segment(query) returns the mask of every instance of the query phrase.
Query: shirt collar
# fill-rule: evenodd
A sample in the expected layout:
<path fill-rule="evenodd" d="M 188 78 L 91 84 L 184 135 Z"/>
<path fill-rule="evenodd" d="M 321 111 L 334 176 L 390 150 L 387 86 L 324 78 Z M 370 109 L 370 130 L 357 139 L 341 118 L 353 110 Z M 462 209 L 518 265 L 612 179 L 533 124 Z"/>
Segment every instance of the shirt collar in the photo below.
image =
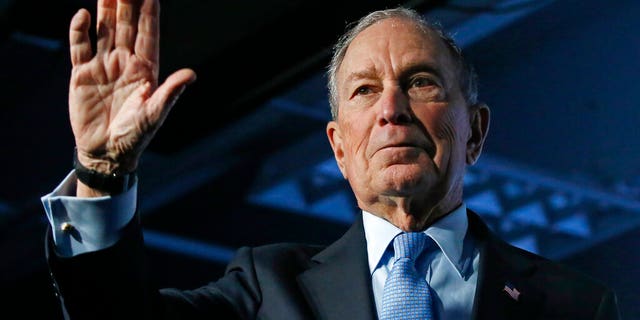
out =
<path fill-rule="evenodd" d="M 466 212 L 466 206 L 463 202 L 458 208 L 435 223 L 424 231 L 427 235 L 431 237 L 441 250 L 447 259 L 455 268 L 462 278 L 465 262 L 463 255 L 463 245 L 468 226 L 468 222 Z M 363 210 L 362 215 L 367 245 L 368 259 L 371 274 L 377 268 L 379 263 L 388 246 L 396 235 L 403 231 L 386 220 L 373 214 Z"/>

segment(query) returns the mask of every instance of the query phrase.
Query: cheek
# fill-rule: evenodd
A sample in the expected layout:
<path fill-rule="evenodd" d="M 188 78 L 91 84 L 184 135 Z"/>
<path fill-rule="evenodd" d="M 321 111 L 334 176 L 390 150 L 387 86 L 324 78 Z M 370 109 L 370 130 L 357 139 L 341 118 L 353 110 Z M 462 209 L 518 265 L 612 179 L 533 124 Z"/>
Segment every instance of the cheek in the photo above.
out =
<path fill-rule="evenodd" d="M 345 129 L 343 137 L 344 155 L 344 165 L 346 172 L 347 178 L 351 183 L 362 184 L 366 185 L 371 177 L 369 175 L 370 168 L 374 165 L 367 156 L 367 147 L 369 144 L 371 131 L 372 129 L 368 122 L 362 117 L 355 119 L 346 119 L 350 125 L 342 126 Z"/>
<path fill-rule="evenodd" d="M 364 156 L 367 144 L 369 140 L 370 127 L 368 127 L 366 121 L 355 119 L 345 119 L 345 123 L 341 126 L 343 128 L 343 140 L 345 152 L 345 155 L 349 157 L 351 161 L 356 160 Z"/>
<path fill-rule="evenodd" d="M 462 141 L 467 134 L 469 129 L 469 125 L 464 112 L 455 108 L 447 108 L 445 107 L 431 112 L 425 116 L 424 121 L 426 127 L 436 144 L 445 143 L 457 143 Z"/>
<path fill-rule="evenodd" d="M 423 123 L 436 146 L 436 154 L 434 160 L 435 164 L 442 169 L 451 161 L 458 158 L 458 154 L 464 158 L 466 140 L 469 130 L 469 124 L 465 117 L 466 113 L 464 111 L 453 108 L 445 108 L 437 109 L 425 116 Z"/>

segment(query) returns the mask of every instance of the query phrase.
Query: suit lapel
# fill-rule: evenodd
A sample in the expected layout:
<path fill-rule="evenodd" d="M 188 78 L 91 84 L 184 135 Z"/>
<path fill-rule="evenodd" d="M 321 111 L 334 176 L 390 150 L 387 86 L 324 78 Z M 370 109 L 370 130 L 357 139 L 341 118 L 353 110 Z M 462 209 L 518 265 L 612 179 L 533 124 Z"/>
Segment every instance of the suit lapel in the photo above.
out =
<path fill-rule="evenodd" d="M 377 319 L 373 298 L 370 275 L 367 257 L 366 243 L 362 221 L 359 217 L 351 228 L 347 231 L 343 237 L 312 258 L 316 265 L 299 276 L 298 281 L 317 318 L 322 319 L 333 319 L 368 320 Z"/>
<path fill-rule="evenodd" d="M 472 318 L 477 320 L 492 319 L 536 319 L 539 315 L 545 297 L 541 292 L 530 285 L 530 280 L 537 268 L 531 259 L 526 259 L 517 249 L 510 246 L 491 233 L 488 228 L 475 213 L 469 211 L 469 226 L 480 251 L 479 273 Z"/>

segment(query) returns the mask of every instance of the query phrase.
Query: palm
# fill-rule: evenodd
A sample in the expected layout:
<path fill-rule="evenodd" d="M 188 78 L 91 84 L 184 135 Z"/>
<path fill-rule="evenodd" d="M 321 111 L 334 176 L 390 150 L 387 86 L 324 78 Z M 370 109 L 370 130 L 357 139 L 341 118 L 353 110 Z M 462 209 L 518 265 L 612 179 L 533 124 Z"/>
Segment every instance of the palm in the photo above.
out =
<path fill-rule="evenodd" d="M 94 153 L 112 149 L 124 150 L 134 148 L 140 143 L 139 138 L 147 131 L 150 124 L 149 116 L 145 112 L 146 97 L 139 93 L 147 83 L 153 91 L 157 84 L 157 65 L 150 63 L 146 63 L 136 56 L 123 51 L 116 50 L 103 59 L 95 57 L 89 62 L 74 67 L 72 74 L 70 88 L 70 107 L 77 110 L 71 110 L 73 128 L 76 139 L 76 144 L 83 147 L 84 151 Z M 128 145 L 122 145 L 125 141 Z"/>
<path fill-rule="evenodd" d="M 144 0 L 139 8 L 134 1 L 99 0 L 98 5 L 98 40 L 95 56 L 92 52 L 88 34 L 90 19 L 89 13 L 83 9 L 78 12 L 72 20 L 70 28 L 70 39 L 71 57 L 73 67 L 70 81 L 69 102 L 71 124 L 79 153 L 85 161 L 99 160 L 97 161 L 126 162 L 118 164 L 134 168 L 138 158 L 166 116 L 174 101 L 173 97 L 188 83 L 194 79 L 194 72 L 188 69 L 180 70 L 172 75 L 158 88 L 159 32 L 159 0 Z"/>

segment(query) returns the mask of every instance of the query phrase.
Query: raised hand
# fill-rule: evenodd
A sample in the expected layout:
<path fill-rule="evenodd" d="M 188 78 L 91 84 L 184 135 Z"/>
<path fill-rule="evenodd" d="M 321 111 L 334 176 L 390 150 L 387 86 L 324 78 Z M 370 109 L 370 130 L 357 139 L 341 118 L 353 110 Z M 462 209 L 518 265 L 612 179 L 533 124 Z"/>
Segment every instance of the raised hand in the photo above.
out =
<path fill-rule="evenodd" d="M 165 118 L 185 86 L 195 80 L 195 72 L 187 68 L 175 71 L 158 87 L 159 59 L 159 0 L 99 0 L 97 11 L 97 43 L 94 55 L 88 32 L 92 18 L 86 9 L 80 9 L 71 20 L 69 33 L 71 62 L 73 67 L 70 81 L 69 98 L 70 119 L 80 162 L 87 167 L 105 173 L 134 170 L 142 153 Z"/>

